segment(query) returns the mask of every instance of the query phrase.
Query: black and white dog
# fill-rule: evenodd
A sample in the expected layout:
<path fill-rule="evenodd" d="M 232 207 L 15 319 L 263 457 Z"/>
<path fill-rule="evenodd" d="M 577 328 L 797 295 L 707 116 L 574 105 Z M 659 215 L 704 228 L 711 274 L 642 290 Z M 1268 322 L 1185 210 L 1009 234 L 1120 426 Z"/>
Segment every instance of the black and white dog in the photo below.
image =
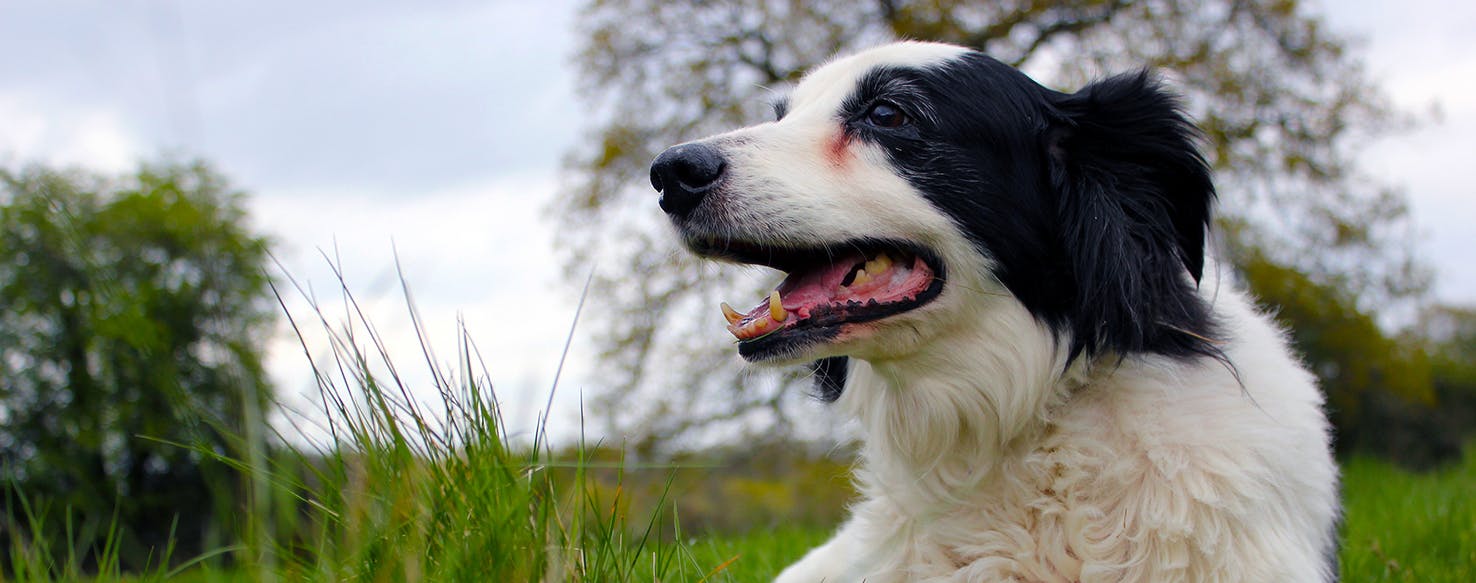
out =
<path fill-rule="evenodd" d="M 782 582 L 999 581 L 1324 581 L 1335 578 L 1337 479 L 1320 392 L 1271 321 L 1207 267 L 1203 249 L 1214 196 L 1209 169 L 1195 145 L 1197 133 L 1174 97 L 1145 73 L 1111 77 L 1072 94 L 1053 92 L 988 56 L 955 46 L 909 42 L 888 45 L 833 61 L 808 74 L 777 109 L 778 120 L 674 147 L 657 157 L 650 176 L 685 245 L 700 256 L 777 268 L 788 275 L 768 299 L 746 313 L 723 306 L 745 360 L 770 363 L 816 361 L 824 395 L 859 422 L 864 441 L 855 477 L 863 496 L 835 537 L 780 574 Z"/>

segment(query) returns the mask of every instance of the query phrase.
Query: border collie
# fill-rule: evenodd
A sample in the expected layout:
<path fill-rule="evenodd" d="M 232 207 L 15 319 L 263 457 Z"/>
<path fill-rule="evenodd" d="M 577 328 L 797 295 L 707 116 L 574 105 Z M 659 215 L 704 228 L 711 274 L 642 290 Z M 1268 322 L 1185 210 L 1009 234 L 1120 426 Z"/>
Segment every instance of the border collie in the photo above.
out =
<path fill-rule="evenodd" d="M 1272 322 L 1205 261 L 1204 248 L 1214 194 L 1210 172 L 1196 145 L 1199 135 L 1173 95 L 1146 72 L 1111 77 L 1069 94 L 1045 89 L 1018 71 L 978 52 L 942 44 L 903 42 L 834 60 L 809 73 L 776 108 L 777 120 L 672 147 L 655 159 L 650 172 L 663 208 L 687 248 L 703 257 L 775 268 L 788 274 L 768 298 L 746 313 L 722 306 L 744 360 L 765 363 L 815 362 L 821 397 L 858 422 L 863 442 L 854 476 L 862 496 L 835 536 L 779 575 L 782 582 L 1001 581 L 1326 581 L 1336 578 L 1337 476 L 1319 390 Z"/>

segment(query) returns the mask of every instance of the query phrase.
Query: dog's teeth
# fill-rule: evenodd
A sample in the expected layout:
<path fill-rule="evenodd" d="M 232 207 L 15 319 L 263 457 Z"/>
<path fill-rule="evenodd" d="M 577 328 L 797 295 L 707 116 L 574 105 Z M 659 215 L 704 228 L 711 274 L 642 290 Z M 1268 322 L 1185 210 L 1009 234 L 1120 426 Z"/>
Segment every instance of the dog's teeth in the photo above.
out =
<path fill-rule="evenodd" d="M 763 331 L 768 329 L 771 320 L 763 319 L 758 319 L 752 323 L 753 328 L 759 331 Z"/>
<path fill-rule="evenodd" d="M 853 286 L 870 282 L 872 278 L 867 269 L 859 270 L 854 277 L 852 283 Z"/>
<path fill-rule="evenodd" d="M 779 290 L 773 290 L 770 295 L 769 300 L 769 310 L 771 317 L 774 322 L 782 322 L 786 319 L 788 314 L 782 305 Z"/>
<path fill-rule="evenodd" d="M 883 252 L 874 259 L 867 261 L 864 267 L 864 271 L 874 274 L 880 274 L 890 268 L 893 262 L 891 258 Z"/>
<path fill-rule="evenodd" d="M 722 302 L 720 307 L 726 320 L 731 324 L 736 324 L 743 319 L 743 315 L 738 312 L 725 302 Z"/>

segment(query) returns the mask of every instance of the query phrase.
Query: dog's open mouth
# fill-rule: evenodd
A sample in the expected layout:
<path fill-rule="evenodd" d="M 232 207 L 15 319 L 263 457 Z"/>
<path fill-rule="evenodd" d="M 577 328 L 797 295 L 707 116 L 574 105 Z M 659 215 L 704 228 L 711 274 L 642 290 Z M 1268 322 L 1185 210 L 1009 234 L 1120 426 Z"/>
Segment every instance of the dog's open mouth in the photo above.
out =
<path fill-rule="evenodd" d="M 787 278 L 763 301 L 744 314 L 723 303 L 722 310 L 729 324 L 728 329 L 739 341 L 739 354 L 752 361 L 793 353 L 807 344 L 835 338 L 843 325 L 874 321 L 908 311 L 928 303 L 941 292 L 943 281 L 942 265 L 927 252 L 909 244 L 883 241 L 858 241 L 816 248 L 787 248 L 728 241 L 691 242 L 695 251 L 701 255 L 772 267 L 787 272 Z"/>

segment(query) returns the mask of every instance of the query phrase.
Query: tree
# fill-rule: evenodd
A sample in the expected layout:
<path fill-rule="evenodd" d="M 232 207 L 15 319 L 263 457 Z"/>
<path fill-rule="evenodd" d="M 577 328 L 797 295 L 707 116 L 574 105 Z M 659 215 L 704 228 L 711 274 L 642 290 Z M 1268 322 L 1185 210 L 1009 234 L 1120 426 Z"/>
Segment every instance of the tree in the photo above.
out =
<path fill-rule="evenodd" d="M 1252 250 L 1241 256 L 1239 267 L 1248 281 L 1254 282 L 1259 300 L 1276 307 L 1275 317 L 1287 327 L 1295 345 L 1301 349 L 1304 362 L 1318 376 L 1323 387 L 1337 387 L 1328 394 L 1328 412 L 1338 432 L 1337 446 L 1345 453 L 1355 448 L 1379 451 L 1381 442 L 1399 441 L 1392 426 L 1391 419 L 1399 410 L 1432 406 L 1435 398 L 1428 359 L 1421 342 L 1401 341 L 1384 334 L 1372 316 L 1358 309 L 1348 291 L 1315 282 L 1302 272 L 1267 259 L 1260 250 Z M 1382 453 L 1396 453 L 1400 450 L 1423 450 L 1407 457 L 1424 457 L 1429 444 L 1409 439 L 1399 447 Z"/>
<path fill-rule="evenodd" d="M 1476 433 L 1476 308 L 1443 305 L 1425 308 L 1414 327 L 1399 339 L 1403 346 L 1419 346 L 1430 362 L 1431 398 L 1418 402 L 1372 399 L 1375 415 L 1368 415 L 1374 428 L 1364 432 L 1366 442 L 1351 444 L 1359 449 L 1375 451 L 1417 468 L 1460 459 L 1463 449 Z"/>
<path fill-rule="evenodd" d="M 718 297 L 762 297 L 755 281 L 678 253 L 655 208 L 655 195 L 644 186 L 648 161 L 665 146 L 768 118 L 770 94 L 836 52 L 898 38 L 940 40 L 979 48 L 1055 87 L 1071 91 L 1097 75 L 1149 66 L 1164 72 L 1189 99 L 1191 111 L 1207 134 L 1206 150 L 1217 171 L 1229 249 L 1248 252 L 1348 294 L 1350 307 L 1370 313 L 1377 306 L 1405 306 L 1427 288 L 1428 276 L 1409 254 L 1409 224 L 1402 196 L 1360 175 L 1350 162 L 1354 144 L 1407 122 L 1366 78 L 1355 52 L 1296 0 L 1012 0 L 1003 2 L 788 0 L 675 3 L 656 0 L 593 0 L 581 20 L 585 40 L 579 59 L 581 81 L 601 120 L 589 145 L 574 152 L 569 163 L 573 179 L 554 205 L 569 274 L 580 281 L 594 265 L 593 291 L 610 302 L 597 323 L 606 385 L 594 399 L 613 431 L 634 437 L 638 451 L 716 423 L 751 429 L 795 429 L 792 413 L 804 372 L 742 371 L 727 347 L 714 340 Z M 1230 257 L 1237 266 L 1249 254 Z"/>
<path fill-rule="evenodd" d="M 247 415 L 261 410 L 270 393 L 259 350 L 272 322 L 266 241 L 249 231 L 241 195 L 203 163 L 150 165 L 118 180 L 33 166 L 17 172 L 0 170 L 0 461 L 7 502 L 4 536 L 30 536 L 19 500 L 44 501 L 51 511 L 45 535 L 82 540 L 55 540 L 53 547 L 87 549 L 110 527 L 118 527 L 125 567 L 140 568 L 145 560 L 158 560 L 173 530 L 179 540 L 176 555 L 190 556 L 228 524 L 212 524 L 211 517 L 231 514 L 235 475 L 202 451 L 241 457 L 235 448 Z"/>

